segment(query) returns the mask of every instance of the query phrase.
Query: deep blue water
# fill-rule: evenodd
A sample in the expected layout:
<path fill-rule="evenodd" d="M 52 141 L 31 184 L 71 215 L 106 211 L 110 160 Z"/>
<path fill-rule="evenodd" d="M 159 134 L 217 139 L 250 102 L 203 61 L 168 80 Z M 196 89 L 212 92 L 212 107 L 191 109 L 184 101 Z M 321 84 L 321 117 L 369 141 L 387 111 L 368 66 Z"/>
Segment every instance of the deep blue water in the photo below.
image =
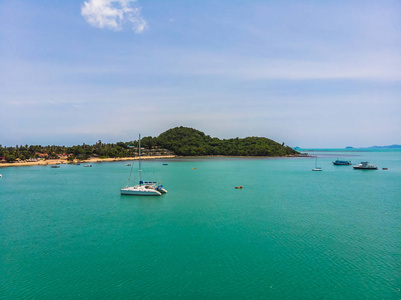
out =
<path fill-rule="evenodd" d="M 129 169 L 124 162 L 93 164 L 92 168 L 64 164 L 58 169 L 43 167 L 0 168 L 0 254 L 0 299 L 36 298 L 41 299 L 363 299 L 401 299 L 401 151 L 357 151 L 314 151 L 309 153 L 317 156 L 323 172 L 311 172 L 316 163 L 314 158 L 218 158 L 144 161 L 144 180 L 161 180 L 169 193 L 160 197 L 121 196 L 118 190 L 127 183 Z M 330 162 L 338 158 L 349 160 L 356 164 L 364 160 L 376 164 L 380 170 L 374 171 L 353 170 L 351 166 L 335 166 Z M 242 191 L 233 187 L 243 185 Z"/>

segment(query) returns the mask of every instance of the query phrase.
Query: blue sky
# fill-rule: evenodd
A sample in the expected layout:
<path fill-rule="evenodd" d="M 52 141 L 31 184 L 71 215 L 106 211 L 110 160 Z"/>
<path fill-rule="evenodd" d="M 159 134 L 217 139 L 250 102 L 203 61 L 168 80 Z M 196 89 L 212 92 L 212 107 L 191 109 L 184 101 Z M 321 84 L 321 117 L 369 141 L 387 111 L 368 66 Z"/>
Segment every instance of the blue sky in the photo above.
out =
<path fill-rule="evenodd" d="M 0 144 L 11 146 L 18 144 L 51 144 L 70 145 L 86 143 L 128 141 L 136 138 L 138 134 L 156 136 L 170 128 L 181 125 L 195 128 L 215 137 L 224 138 L 254 136 L 264 136 L 291 146 L 310 147 L 335 147 L 401 144 L 401 1 L 228 1 L 82 0 L 0 0 Z"/>

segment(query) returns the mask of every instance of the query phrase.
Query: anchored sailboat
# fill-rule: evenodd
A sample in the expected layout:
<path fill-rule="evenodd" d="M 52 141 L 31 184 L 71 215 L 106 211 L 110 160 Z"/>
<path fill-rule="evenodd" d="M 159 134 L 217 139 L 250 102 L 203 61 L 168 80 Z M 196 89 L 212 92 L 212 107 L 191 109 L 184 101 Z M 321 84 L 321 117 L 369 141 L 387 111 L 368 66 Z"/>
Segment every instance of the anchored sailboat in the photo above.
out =
<path fill-rule="evenodd" d="M 133 164 L 132 165 L 129 178 L 128 181 L 128 185 L 124 188 L 120 189 L 120 193 L 123 195 L 128 195 L 149 196 L 160 196 L 164 193 L 168 193 L 167 192 L 162 185 L 158 185 L 158 183 L 156 182 L 142 181 L 141 172 L 142 174 L 141 163 L 141 147 L 140 140 L 141 142 L 141 137 L 139 134 L 139 153 L 138 166 L 139 180 L 139 184 L 134 186 L 129 186 L 129 182 L 131 177 Z"/>
<path fill-rule="evenodd" d="M 315 164 L 315 168 L 311 170 L 314 171 L 322 171 L 322 168 L 321 167 L 317 167 L 317 157 L 316 155 Z"/>

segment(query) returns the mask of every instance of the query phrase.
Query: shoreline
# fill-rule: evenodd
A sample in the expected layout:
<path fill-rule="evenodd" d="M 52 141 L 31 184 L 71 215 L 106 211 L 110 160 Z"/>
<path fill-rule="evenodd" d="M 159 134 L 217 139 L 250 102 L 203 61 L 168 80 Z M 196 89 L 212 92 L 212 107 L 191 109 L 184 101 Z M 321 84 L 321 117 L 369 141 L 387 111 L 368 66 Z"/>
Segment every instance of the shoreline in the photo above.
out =
<path fill-rule="evenodd" d="M 129 161 L 138 160 L 138 157 L 123 157 L 121 158 L 107 158 L 103 159 L 97 158 L 92 158 L 85 160 L 74 160 L 73 162 L 69 162 L 65 159 L 61 159 L 41 160 L 34 162 L 24 162 L 4 163 L 0 163 L 0 168 L 11 167 L 35 166 L 61 165 L 65 164 L 88 163 L 93 163 L 114 162 Z M 145 160 L 156 159 L 165 159 L 178 158 L 174 155 L 168 155 L 166 156 L 141 156 L 141 159 Z"/>
<path fill-rule="evenodd" d="M 176 156 L 176 158 L 285 158 L 304 157 L 310 157 L 307 155 L 299 154 L 298 155 L 294 155 L 274 156 L 246 156 L 226 155 L 211 155 L 193 156 Z"/>
<path fill-rule="evenodd" d="M 69 162 L 65 159 L 61 159 L 41 160 L 34 162 L 24 162 L 4 163 L 0 163 L 0 168 L 12 167 L 33 166 L 37 166 L 60 165 L 65 164 L 88 163 L 93 163 L 114 162 L 129 161 L 138 160 L 138 157 L 123 157 L 119 158 L 107 158 L 103 159 L 97 158 L 92 158 L 85 160 L 74 160 L 73 162 Z M 273 156 L 230 156 L 218 155 L 196 156 L 179 156 L 175 155 L 157 156 L 141 156 L 141 159 L 145 160 L 166 159 L 191 159 L 214 158 L 300 158 L 311 157 L 308 155 L 304 155 L 299 155 Z"/>

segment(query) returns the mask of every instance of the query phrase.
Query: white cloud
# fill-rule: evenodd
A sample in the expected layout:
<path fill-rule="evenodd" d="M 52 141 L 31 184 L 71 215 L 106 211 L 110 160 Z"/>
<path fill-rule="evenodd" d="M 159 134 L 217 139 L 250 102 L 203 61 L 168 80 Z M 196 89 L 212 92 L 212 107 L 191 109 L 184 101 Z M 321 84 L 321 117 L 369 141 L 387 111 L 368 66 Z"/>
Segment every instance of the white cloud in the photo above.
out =
<path fill-rule="evenodd" d="M 141 8 L 134 5 L 137 0 L 88 0 L 90 1 L 85 1 L 81 9 L 81 13 L 88 23 L 93 26 L 99 28 L 105 28 L 115 30 L 121 30 L 124 22 L 129 22 L 133 24 L 132 28 L 137 34 L 142 32 L 147 28 L 147 24 L 140 14 Z"/>

